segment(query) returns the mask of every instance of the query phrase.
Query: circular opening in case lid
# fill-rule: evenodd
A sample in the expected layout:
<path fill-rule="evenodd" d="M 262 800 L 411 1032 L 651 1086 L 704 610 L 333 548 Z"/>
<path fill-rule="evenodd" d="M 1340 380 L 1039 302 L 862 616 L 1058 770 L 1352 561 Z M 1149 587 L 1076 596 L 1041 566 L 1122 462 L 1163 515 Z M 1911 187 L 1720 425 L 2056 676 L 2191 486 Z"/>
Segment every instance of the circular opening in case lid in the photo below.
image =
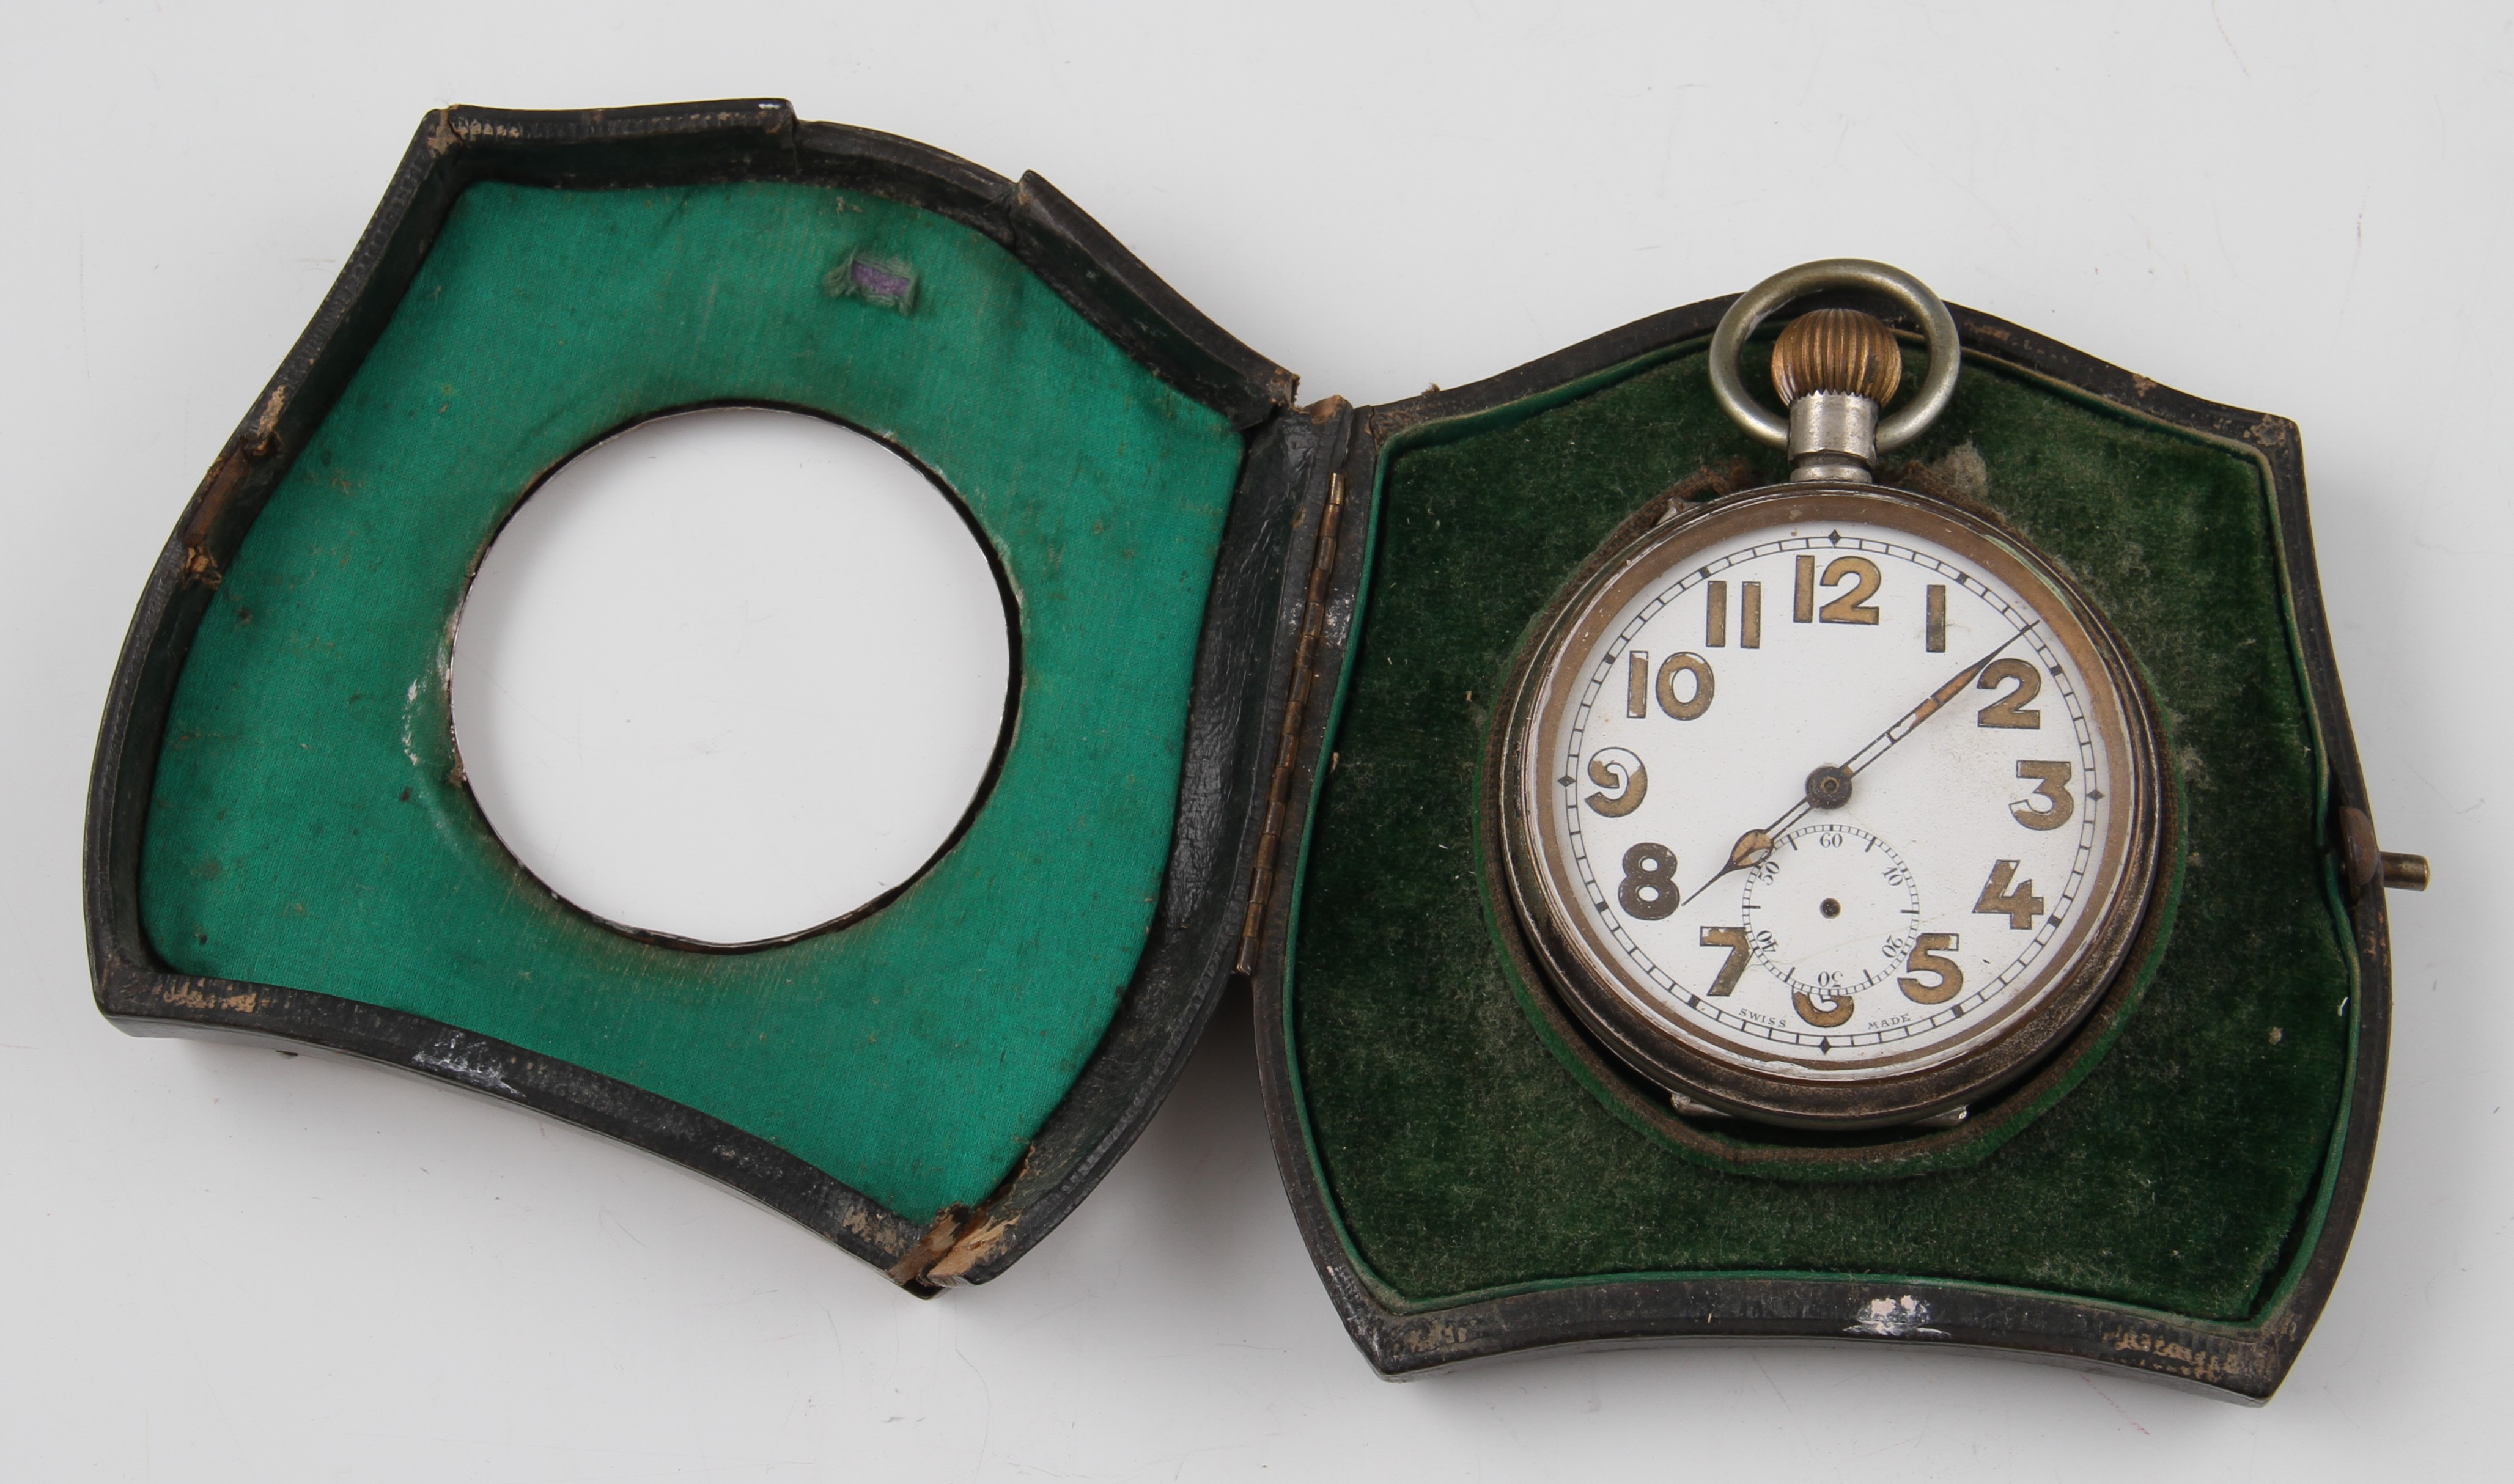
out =
<path fill-rule="evenodd" d="M 567 902 L 623 929 L 722 946 L 775 942 L 821 928 L 888 899 L 930 865 L 974 812 L 1006 735 L 1013 644 L 1008 599 L 992 559 L 959 505 L 918 467 L 879 442 L 823 418 L 761 408 L 718 408 L 653 419 L 577 454 L 535 490 L 488 549 L 459 619 L 451 683 L 456 741 L 472 791 L 497 836 L 530 871 Z"/>

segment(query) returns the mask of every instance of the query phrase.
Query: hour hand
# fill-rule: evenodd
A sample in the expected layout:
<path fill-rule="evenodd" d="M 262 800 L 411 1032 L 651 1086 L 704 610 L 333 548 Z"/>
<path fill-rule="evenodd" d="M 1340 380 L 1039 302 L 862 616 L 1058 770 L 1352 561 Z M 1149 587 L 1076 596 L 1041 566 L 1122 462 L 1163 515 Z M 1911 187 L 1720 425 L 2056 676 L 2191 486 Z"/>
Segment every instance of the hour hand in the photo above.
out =
<path fill-rule="evenodd" d="M 1753 867 L 1768 860 L 1774 849 L 1774 835 L 1770 829 L 1755 828 L 1747 831 L 1739 837 L 1732 848 L 1725 864 L 1683 899 L 1689 902 L 1730 872 Z"/>

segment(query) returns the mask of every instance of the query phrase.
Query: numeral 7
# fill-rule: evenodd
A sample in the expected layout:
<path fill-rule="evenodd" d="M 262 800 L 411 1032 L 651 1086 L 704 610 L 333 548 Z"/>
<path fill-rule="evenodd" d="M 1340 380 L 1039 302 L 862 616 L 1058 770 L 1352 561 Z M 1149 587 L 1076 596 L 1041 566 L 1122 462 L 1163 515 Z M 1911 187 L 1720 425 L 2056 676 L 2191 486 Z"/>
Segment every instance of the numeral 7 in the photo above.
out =
<path fill-rule="evenodd" d="M 1742 927 L 1705 927 L 1700 929 L 1698 941 L 1702 946 L 1726 948 L 1727 955 L 1707 994 L 1713 997 L 1724 997 L 1732 994 L 1741 978 L 1750 956 L 1749 941 Z"/>

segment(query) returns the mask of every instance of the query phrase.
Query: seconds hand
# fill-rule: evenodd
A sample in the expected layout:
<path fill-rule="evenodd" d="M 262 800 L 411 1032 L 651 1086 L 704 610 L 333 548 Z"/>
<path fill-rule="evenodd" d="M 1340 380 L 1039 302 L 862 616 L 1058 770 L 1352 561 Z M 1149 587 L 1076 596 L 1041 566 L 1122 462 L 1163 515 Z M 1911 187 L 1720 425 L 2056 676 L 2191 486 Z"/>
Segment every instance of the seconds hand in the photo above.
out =
<path fill-rule="evenodd" d="M 1974 662 L 1964 668 L 1838 767 L 1821 767 L 1810 776 L 1805 794 L 1768 826 L 1748 830 L 1737 839 L 1726 862 L 1682 901 L 1690 901 L 1729 872 L 1757 865 L 1771 856 L 1777 836 L 1815 806 L 1819 788 L 1836 794 L 1827 808 L 1847 801 L 1850 781 L 1952 701 L 2002 653 L 2034 626 L 2030 620 Z"/>

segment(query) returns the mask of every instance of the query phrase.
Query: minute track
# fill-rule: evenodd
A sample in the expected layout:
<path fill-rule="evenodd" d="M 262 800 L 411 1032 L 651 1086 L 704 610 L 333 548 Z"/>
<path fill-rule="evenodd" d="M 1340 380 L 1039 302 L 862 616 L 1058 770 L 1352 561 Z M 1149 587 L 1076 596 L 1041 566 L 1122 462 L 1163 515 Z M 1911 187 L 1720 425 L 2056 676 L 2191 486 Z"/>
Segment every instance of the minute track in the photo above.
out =
<path fill-rule="evenodd" d="M 1542 785 L 1510 819 L 1538 861 L 1539 909 L 1561 925 L 1558 983 L 1590 985 L 1565 1001 L 1678 1093 L 1734 1106 L 1722 1079 L 1752 1078 L 1760 1089 L 1805 1077 L 1840 1092 L 1756 1094 L 1778 1114 L 1814 1104 L 1871 1106 L 1895 1085 L 1946 1079 L 2004 1058 L 2018 1026 L 2083 1007 L 2088 977 L 2106 972 L 2120 914 L 2085 904 L 2117 905 L 2148 789 L 2122 786 L 2121 769 L 2146 766 L 2118 720 L 2128 691 L 2054 581 L 1954 513 L 1906 494 L 1866 488 L 1740 496 L 1642 537 L 1554 625 L 1551 654 L 1511 705 Z M 1747 920 L 1730 882 L 1824 821 L 1860 831 L 1848 854 L 1877 838 L 1904 854 L 1919 899 L 1864 902 L 1845 889 L 1809 895 L 1725 995 L 1704 992 L 1725 960 L 1711 939 Z M 1720 691 L 1708 708 L 1626 705 L 1637 654 L 1656 672 L 1671 656 L 1712 657 Z M 1892 717 L 1824 774 L 1837 780 L 1824 799 L 1800 775 L 1829 717 L 1886 701 Z M 2010 938 L 2007 919 L 1969 915 L 1993 857 L 2009 860 L 2051 908 Z M 1618 903 L 1633 842 L 1645 840 L 1695 866 L 1675 902 L 1644 884 L 1641 918 Z M 1763 825 L 1733 837 L 1709 835 L 1721 811 L 1784 778 L 1801 795 Z M 1622 748 L 1616 779 L 1647 769 L 1650 792 L 1626 821 L 1603 811 L 1630 793 L 1582 782 L 1590 759 Z M 1734 646 L 1744 582 L 1782 595 L 1754 651 Z M 1987 672 L 2004 662 L 2041 677 L 2030 705 L 2012 681 L 1990 690 Z M 1979 635 L 1970 661 L 1950 668 L 1924 641 Z M 1973 713 L 2007 698 L 2022 709 L 2025 730 L 2001 730 Z M 1793 617 L 1798 556 L 1815 557 L 1804 622 Z M 1773 886 L 1758 885 L 1757 928 L 1776 925 Z M 1823 585 L 1829 563 L 1856 552 L 1871 562 Z M 2043 831 L 2023 822 L 2058 814 L 2066 797 L 2068 824 Z M 1879 621 L 1851 618 L 1854 595 Z"/>

